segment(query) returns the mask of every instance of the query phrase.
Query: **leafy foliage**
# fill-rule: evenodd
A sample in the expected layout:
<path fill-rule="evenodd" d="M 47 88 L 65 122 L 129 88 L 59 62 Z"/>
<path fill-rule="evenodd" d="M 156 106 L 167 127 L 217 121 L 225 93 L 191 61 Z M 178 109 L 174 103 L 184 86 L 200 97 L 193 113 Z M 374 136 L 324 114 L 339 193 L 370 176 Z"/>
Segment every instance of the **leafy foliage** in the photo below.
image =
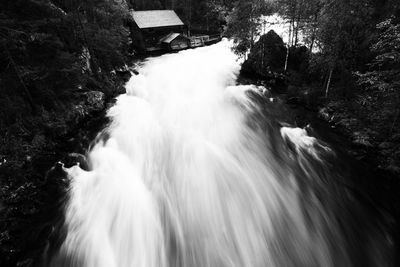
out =
<path fill-rule="evenodd" d="M 375 57 L 369 66 L 369 70 L 365 73 L 355 72 L 358 84 L 363 90 L 360 94 L 360 100 L 364 109 L 370 111 L 372 123 L 379 125 L 383 128 L 386 135 L 392 135 L 398 132 L 400 107 L 400 23 L 394 23 L 393 18 L 383 21 L 376 26 L 379 33 L 377 38 L 370 49 L 375 53 Z"/>
<path fill-rule="evenodd" d="M 262 15 L 271 14 L 271 6 L 268 1 L 260 0 L 256 0 L 248 1 L 244 0 L 240 0 L 235 3 L 232 11 L 227 19 L 227 25 L 225 29 L 225 35 L 233 39 L 235 45 L 234 50 L 237 54 L 241 55 L 245 55 L 248 50 L 252 48 L 260 32 L 260 28 L 262 21 Z"/>
<path fill-rule="evenodd" d="M 124 5 L 117 1 L 96 1 L 92 0 L 82 1 L 64 1 L 60 0 L 48 1 L 19 0 L 13 1 L 5 0 L 0 3 L 0 63 L 0 85 L 1 91 L 0 102 L 4 104 L 0 106 L 1 124 L 8 125 L 17 122 L 19 117 L 26 117 L 24 114 L 43 110 L 62 110 L 64 102 L 74 98 L 75 92 L 85 90 L 88 83 L 94 76 L 98 80 L 108 80 L 112 70 L 124 65 L 127 57 L 128 33 L 124 26 L 124 22 L 127 18 L 127 10 Z"/>
<path fill-rule="evenodd" d="M 85 99 L 90 90 L 101 91 L 110 97 L 117 86 L 114 70 L 123 67 L 128 58 L 129 35 L 123 24 L 129 19 L 126 3 L 122 0 L 1 0 L 0 5 L 0 188 L 0 266 L 32 266 L 32 259 L 38 259 L 46 246 L 45 242 L 49 233 L 47 228 L 43 233 L 41 227 L 52 219 L 51 207 L 61 195 L 55 192 L 52 185 L 43 184 L 44 173 L 51 167 L 52 162 L 56 160 L 57 146 L 63 142 L 68 143 L 67 147 L 71 148 L 68 135 L 83 119 L 83 115 L 91 105 Z M 60 180 L 54 180 L 49 183 L 56 183 Z M 35 194 L 34 198 L 30 199 L 31 194 Z M 97 92 L 100 97 L 104 94 Z M 32 201 L 44 201 L 39 203 Z"/>
<path fill-rule="evenodd" d="M 372 90 L 384 92 L 392 92 L 397 91 L 400 87 L 400 24 L 394 24 L 392 19 L 388 19 L 378 24 L 377 27 L 379 33 L 377 41 L 373 44 L 371 49 L 376 55 L 370 66 L 370 71 L 364 74 L 358 73 L 360 84 L 365 86 L 366 90 Z"/>

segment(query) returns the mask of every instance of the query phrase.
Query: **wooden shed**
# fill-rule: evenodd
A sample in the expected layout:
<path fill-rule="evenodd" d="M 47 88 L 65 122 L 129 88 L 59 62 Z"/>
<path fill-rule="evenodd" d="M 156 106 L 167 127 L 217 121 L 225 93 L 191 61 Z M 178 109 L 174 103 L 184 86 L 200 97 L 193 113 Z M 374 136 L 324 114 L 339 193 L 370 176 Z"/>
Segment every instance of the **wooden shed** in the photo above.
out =
<path fill-rule="evenodd" d="M 175 47 L 183 45 L 184 36 L 187 35 L 187 27 L 181 20 L 173 10 L 151 10 L 147 11 L 131 11 L 133 22 L 131 26 L 131 29 L 133 44 L 136 49 L 143 52 L 163 49 L 161 39 L 165 39 L 169 41 L 170 47 Z M 170 34 L 179 34 L 170 40 L 171 38 Z"/>
<path fill-rule="evenodd" d="M 163 48 L 170 51 L 177 50 L 185 49 L 190 47 L 190 39 L 186 36 L 183 35 L 179 33 L 171 33 L 167 35 L 160 39 L 161 44 Z"/>

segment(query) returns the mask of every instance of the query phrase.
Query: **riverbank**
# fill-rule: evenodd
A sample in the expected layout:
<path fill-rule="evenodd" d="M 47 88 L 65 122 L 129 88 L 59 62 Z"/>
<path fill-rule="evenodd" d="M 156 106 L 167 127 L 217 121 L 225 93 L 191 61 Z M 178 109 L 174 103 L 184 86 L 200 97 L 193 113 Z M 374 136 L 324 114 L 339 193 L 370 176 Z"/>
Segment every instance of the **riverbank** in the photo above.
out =
<path fill-rule="evenodd" d="M 255 43 L 247 58 L 242 65 L 241 71 L 242 79 L 246 77 L 253 82 L 270 86 L 274 92 L 282 97 L 286 103 L 298 109 L 302 109 L 308 114 L 312 114 L 327 122 L 329 128 L 345 138 L 349 143 L 348 152 L 359 160 L 367 160 L 375 169 L 389 173 L 393 176 L 400 177 L 400 133 L 398 125 L 400 118 L 395 90 L 391 90 L 388 81 L 386 84 L 388 88 L 382 86 L 380 91 L 373 90 L 367 86 L 368 82 L 363 80 L 360 73 L 339 72 L 332 76 L 327 76 L 325 72 L 321 71 L 324 67 L 324 55 L 319 53 L 311 53 L 306 46 L 291 47 L 288 51 L 281 37 L 273 31 L 269 31 Z M 300 126 L 303 114 L 298 114 Z"/>
<path fill-rule="evenodd" d="M 373 125 L 366 125 L 349 110 L 348 103 L 341 103 L 334 99 L 328 102 L 321 102 L 317 105 L 307 97 L 307 93 L 299 91 L 295 93 L 289 91 L 283 87 L 268 86 L 265 80 L 252 76 L 247 75 L 242 73 L 239 77 L 238 84 L 253 84 L 265 86 L 271 91 L 271 95 L 279 99 L 286 107 L 285 111 L 291 119 L 289 123 L 296 127 L 313 129 L 315 135 L 323 141 L 331 144 L 349 157 L 358 162 L 360 166 L 364 166 L 378 177 L 386 177 L 384 182 L 388 182 L 387 187 L 392 187 L 400 190 L 400 183 L 397 158 L 399 143 L 381 143 L 385 141 L 376 136 L 380 133 L 374 130 Z M 392 167 L 388 167 L 388 162 L 393 163 Z"/>
<path fill-rule="evenodd" d="M 383 153 L 387 148 L 379 145 L 379 139 L 371 138 L 371 126 L 367 126 L 358 121 L 351 112 L 346 113 L 344 103 L 329 102 L 316 106 L 311 105 L 304 94 L 294 94 L 281 87 L 268 87 L 267 81 L 251 76 L 251 77 L 241 74 L 238 80 L 238 84 L 253 84 L 265 86 L 270 90 L 272 97 L 282 104 L 287 122 L 296 127 L 305 128 L 309 134 L 328 144 L 334 149 L 340 162 L 344 162 L 336 167 L 337 172 L 344 174 L 346 187 L 352 188 L 353 193 L 362 201 L 367 209 L 371 209 L 373 213 L 377 212 L 378 217 L 386 218 L 387 227 L 391 229 L 391 238 L 396 248 L 396 262 L 400 262 L 398 255 L 400 255 L 400 233 L 398 229 L 400 222 L 400 199 L 398 195 L 400 188 L 400 181 L 397 171 L 390 168 L 384 168 L 384 163 L 389 161 L 393 158 L 388 154 Z M 395 147 L 390 149 L 395 150 Z"/>
<path fill-rule="evenodd" d="M 130 77 L 129 70 L 114 73 L 112 81 L 104 86 L 112 86 L 105 91 L 101 86 L 75 93 L 73 97 L 64 100 L 62 106 L 51 112 L 43 110 L 34 115 L 29 115 L 0 131 L 0 200 L 0 266 L 35 266 L 48 244 L 48 240 L 53 230 L 53 224 L 62 216 L 62 207 L 69 182 L 61 177 L 49 175 L 49 171 L 59 160 L 69 166 L 78 163 L 85 164 L 85 153 L 96 136 L 107 124 L 106 111 L 113 103 L 114 97 L 125 92 L 124 84 Z"/>
<path fill-rule="evenodd" d="M 297 109 L 303 110 L 307 113 L 310 113 L 326 123 L 331 130 L 345 139 L 349 145 L 347 151 L 351 155 L 361 161 L 369 162 L 371 168 L 381 172 L 385 172 L 389 175 L 400 179 L 400 135 L 395 133 L 396 129 L 391 129 L 389 134 L 386 132 L 387 126 L 381 124 L 386 123 L 383 119 L 379 119 L 379 114 L 369 111 L 352 98 L 336 97 L 334 93 L 329 99 L 322 98 L 316 99 L 312 94 L 313 89 L 305 87 L 294 91 L 287 91 L 283 96 L 286 102 Z M 378 118 L 368 118 L 374 116 Z"/>

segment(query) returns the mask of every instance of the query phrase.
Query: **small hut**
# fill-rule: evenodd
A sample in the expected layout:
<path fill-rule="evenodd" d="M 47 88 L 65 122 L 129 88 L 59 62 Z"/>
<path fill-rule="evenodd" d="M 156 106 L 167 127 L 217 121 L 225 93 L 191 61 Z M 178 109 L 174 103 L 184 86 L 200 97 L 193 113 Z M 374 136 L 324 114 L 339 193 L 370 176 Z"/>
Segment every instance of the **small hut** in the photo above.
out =
<path fill-rule="evenodd" d="M 187 27 L 181 20 L 173 10 L 150 10 L 148 11 L 132 11 L 131 13 L 133 20 L 131 27 L 132 38 L 134 47 L 142 52 L 158 50 L 162 49 L 167 44 L 168 49 L 172 49 L 183 46 L 186 41 L 183 41 L 184 37 L 187 33 Z"/>
<path fill-rule="evenodd" d="M 186 36 L 183 35 L 179 33 L 171 33 L 160 39 L 160 40 L 162 48 L 171 51 L 185 49 L 190 47 L 190 39 Z"/>

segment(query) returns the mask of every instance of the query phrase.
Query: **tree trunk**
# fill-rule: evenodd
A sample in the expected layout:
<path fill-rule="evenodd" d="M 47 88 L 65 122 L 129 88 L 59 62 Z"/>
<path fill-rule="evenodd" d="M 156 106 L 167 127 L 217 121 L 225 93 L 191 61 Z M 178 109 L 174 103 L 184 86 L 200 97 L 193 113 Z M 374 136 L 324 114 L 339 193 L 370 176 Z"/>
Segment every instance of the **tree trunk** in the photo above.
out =
<path fill-rule="evenodd" d="M 310 56 L 312 53 L 315 41 L 316 35 L 318 16 L 318 14 L 315 14 L 314 16 L 314 20 L 313 22 L 311 38 L 310 51 Z"/>
<path fill-rule="evenodd" d="M 252 27 L 250 33 L 250 39 L 251 37 L 250 42 L 250 52 L 253 48 L 254 44 L 254 32 Z"/>
<path fill-rule="evenodd" d="M 99 69 L 97 64 L 93 50 L 91 46 L 88 41 L 85 29 L 84 28 L 82 21 L 80 17 L 79 11 L 80 7 L 78 7 L 77 12 L 77 17 L 83 34 L 84 40 L 88 49 L 89 55 L 90 55 L 90 59 L 91 69 L 96 78 L 98 78 L 98 69 Z"/>
<path fill-rule="evenodd" d="M 294 30 L 294 36 L 295 40 L 294 42 L 294 46 L 297 47 L 298 41 L 298 37 L 299 25 L 300 17 L 298 17 L 296 22 L 296 26 Z"/>
<path fill-rule="evenodd" d="M 291 42 L 291 46 L 290 44 L 291 48 L 294 44 L 295 30 L 295 18 L 293 18 L 292 21 L 292 27 L 291 25 L 292 29 Z"/>
<path fill-rule="evenodd" d="M 310 52 L 310 56 L 312 53 L 315 40 L 315 34 L 313 31 L 311 38 L 311 42 L 309 50 Z"/>
<path fill-rule="evenodd" d="M 333 66 L 330 70 L 327 83 L 325 93 L 325 98 L 328 98 L 329 90 L 331 82 L 332 75 L 333 71 Z"/>
<path fill-rule="evenodd" d="M 288 61 L 290 50 L 290 48 L 288 44 L 287 47 L 287 51 L 285 61 L 285 65 L 284 70 L 286 73 L 288 66 Z"/>
<path fill-rule="evenodd" d="M 288 46 L 291 46 L 292 36 L 292 19 L 290 19 L 289 24 L 289 34 L 288 39 L 289 37 L 288 42 Z"/>
<path fill-rule="evenodd" d="M 292 25 L 290 20 L 289 27 L 289 34 L 287 46 L 287 51 L 285 61 L 285 66 L 284 68 L 285 72 L 287 71 L 288 63 L 289 54 L 290 50 L 290 43 L 291 41 L 292 27 L 291 28 Z"/>

